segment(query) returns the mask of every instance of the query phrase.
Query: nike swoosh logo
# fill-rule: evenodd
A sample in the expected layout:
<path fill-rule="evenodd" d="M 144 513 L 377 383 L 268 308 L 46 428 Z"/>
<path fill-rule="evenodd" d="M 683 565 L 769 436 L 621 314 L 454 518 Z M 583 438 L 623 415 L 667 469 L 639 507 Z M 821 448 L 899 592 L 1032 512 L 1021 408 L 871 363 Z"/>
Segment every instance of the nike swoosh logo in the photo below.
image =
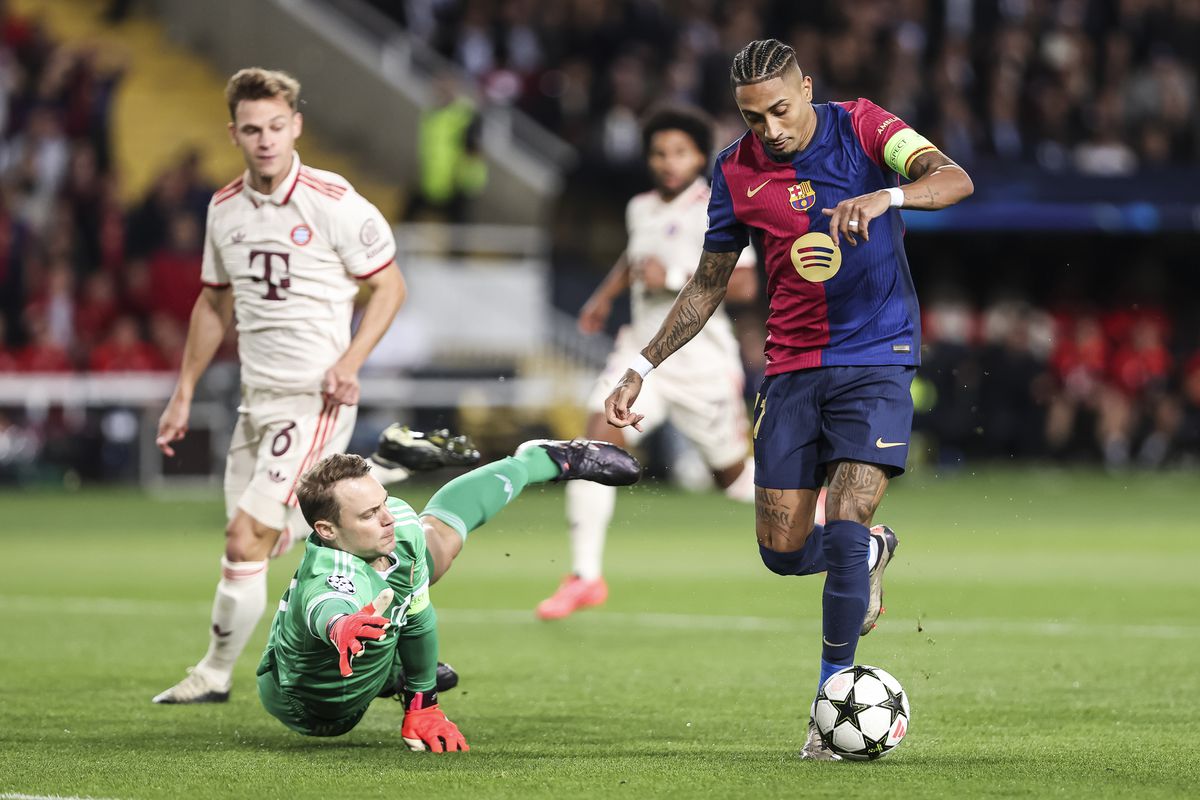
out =
<path fill-rule="evenodd" d="M 846 646 L 849 642 L 840 643 L 840 644 L 829 642 L 828 639 L 823 636 L 823 643 L 828 646 L 833 647 L 839 647 Z"/>
<path fill-rule="evenodd" d="M 747 198 L 752 198 L 763 188 L 769 183 L 770 183 L 771 179 L 767 179 L 769 180 L 765 181 L 757 187 L 752 189 L 747 188 Z"/>
<path fill-rule="evenodd" d="M 884 449 L 894 447 L 903 446 L 907 444 L 906 442 L 884 442 L 881 436 L 876 440 L 875 446 L 880 449 Z"/>

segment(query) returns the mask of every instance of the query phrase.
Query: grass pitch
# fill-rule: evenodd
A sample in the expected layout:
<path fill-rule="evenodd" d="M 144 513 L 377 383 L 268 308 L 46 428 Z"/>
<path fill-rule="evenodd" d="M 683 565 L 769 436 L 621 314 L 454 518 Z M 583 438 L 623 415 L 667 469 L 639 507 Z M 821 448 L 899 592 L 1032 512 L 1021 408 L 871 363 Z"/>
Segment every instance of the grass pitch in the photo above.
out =
<path fill-rule="evenodd" d="M 168 500 L 118 490 L 0 495 L 0 538 L 6 563 L 0 587 L 0 796 L 49 795 L 113 798 L 554 797 L 1195 797 L 1200 790 L 1200 577 L 1200 549 L 1194 517 L 1195 476 L 994 472 L 948 479 L 912 476 L 895 483 L 878 518 L 896 528 L 902 543 L 888 574 L 887 615 L 860 647 L 858 661 L 883 666 L 900 679 L 912 698 L 912 732 L 896 752 L 876 763 L 813 764 L 796 760 L 817 678 L 821 579 L 774 577 L 758 562 L 750 509 L 714 495 L 687 495 L 649 485 L 622 492 L 608 547 L 609 604 L 554 625 L 535 622 L 532 609 L 567 569 L 561 490 L 533 487 L 468 542 L 466 552 L 433 593 L 442 619 L 442 652 L 464 679 L 442 702 L 473 748 L 469 754 L 440 757 L 406 752 L 399 737 L 400 707 L 379 700 L 354 732 L 335 740 L 306 739 L 289 732 L 259 708 L 252 677 L 268 626 L 265 619 L 238 670 L 232 701 L 224 706 L 158 707 L 148 702 L 202 655 L 224 523 L 218 494 Z M 299 559 L 296 549 L 271 567 L 272 607 Z M 431 487 L 401 487 L 418 509 Z"/>

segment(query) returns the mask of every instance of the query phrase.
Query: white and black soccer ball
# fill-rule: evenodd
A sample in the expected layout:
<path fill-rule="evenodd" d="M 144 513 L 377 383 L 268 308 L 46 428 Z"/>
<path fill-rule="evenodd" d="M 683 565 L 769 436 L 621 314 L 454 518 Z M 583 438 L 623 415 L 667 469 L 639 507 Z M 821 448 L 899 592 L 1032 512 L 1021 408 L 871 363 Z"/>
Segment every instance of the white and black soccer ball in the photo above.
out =
<path fill-rule="evenodd" d="M 870 760 L 882 757 L 895 748 L 908 732 L 910 717 L 909 700 L 901 685 L 891 674 L 877 667 L 856 665 L 844 669 L 831 676 L 818 692 L 813 711 L 814 719 L 827 746 L 844 758 L 854 760 Z"/>

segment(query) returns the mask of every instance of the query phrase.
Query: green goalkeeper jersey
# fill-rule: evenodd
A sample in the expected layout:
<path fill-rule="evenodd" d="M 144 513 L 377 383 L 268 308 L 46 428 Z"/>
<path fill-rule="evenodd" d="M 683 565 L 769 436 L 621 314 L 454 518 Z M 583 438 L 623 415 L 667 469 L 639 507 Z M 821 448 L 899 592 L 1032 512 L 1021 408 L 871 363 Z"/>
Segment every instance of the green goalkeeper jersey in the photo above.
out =
<path fill-rule="evenodd" d="M 399 657 L 404 665 L 409 689 L 432 690 L 436 668 L 436 616 L 429 597 L 430 565 L 423 529 L 414 510 L 404 500 L 389 498 L 386 506 L 395 519 L 395 549 L 388 555 L 391 565 L 380 572 L 363 559 L 324 545 L 315 533 L 309 536 L 302 560 L 272 622 L 267 646 L 258 670 L 259 676 L 274 671 L 278 686 L 314 716 L 332 719 L 344 715 L 347 708 L 369 703 L 387 684 Z M 382 639 L 363 642 L 364 650 L 352 660 L 353 675 L 345 679 L 339 672 L 339 656 L 330 640 L 327 628 L 336 616 L 358 612 L 386 588 L 394 590 L 394 601 L 384 614 L 393 621 Z"/>

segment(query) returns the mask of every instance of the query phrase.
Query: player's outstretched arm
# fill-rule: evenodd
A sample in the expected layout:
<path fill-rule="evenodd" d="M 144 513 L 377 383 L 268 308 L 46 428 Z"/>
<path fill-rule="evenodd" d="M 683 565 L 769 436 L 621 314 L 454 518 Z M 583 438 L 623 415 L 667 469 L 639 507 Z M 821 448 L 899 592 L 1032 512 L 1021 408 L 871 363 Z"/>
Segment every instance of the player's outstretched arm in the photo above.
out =
<path fill-rule="evenodd" d="M 382 639 L 391 621 L 383 615 L 392 601 L 395 592 L 385 587 L 374 600 L 355 613 L 335 615 L 326 625 L 326 634 L 329 641 L 339 655 L 339 670 L 343 677 L 353 676 L 352 658 L 364 650 L 363 641 Z"/>
<path fill-rule="evenodd" d="M 393 263 L 364 280 L 371 292 L 358 327 L 346 351 L 334 366 L 326 371 L 321 389 L 330 400 L 345 405 L 354 405 L 358 403 L 360 391 L 358 374 L 362 365 L 391 325 L 406 297 L 406 285 L 400 270 Z"/>
<path fill-rule="evenodd" d="M 729 281 L 740 254 L 738 251 L 726 252 L 711 252 L 704 250 L 698 267 L 681 291 L 659 330 L 641 354 L 654 368 L 692 339 L 705 325 L 725 297 Z M 640 392 L 643 378 L 639 372 L 629 368 L 606 401 L 606 416 L 609 424 L 618 427 L 632 426 L 639 431 L 643 416 L 632 411 L 631 407 Z"/>
<path fill-rule="evenodd" d="M 216 353 L 232 320 L 234 303 L 232 292 L 228 287 L 220 288 L 205 286 L 193 306 L 177 385 L 159 421 L 156 444 L 167 457 L 176 454 L 171 444 L 182 439 L 187 432 L 190 407 L 196 384 Z"/>
<path fill-rule="evenodd" d="M 908 170 L 912 182 L 900 188 L 904 195 L 903 208 L 923 210 L 937 210 L 953 205 L 970 196 L 974 190 L 973 182 L 965 170 L 940 151 L 935 150 L 919 155 Z"/>
<path fill-rule="evenodd" d="M 613 302 L 629 288 L 631 281 L 631 272 L 626 253 L 622 252 L 600 285 L 596 288 L 579 313 L 578 326 L 580 332 L 590 335 L 600 332 L 604 327 L 611 313 Z"/>
<path fill-rule="evenodd" d="M 857 244 L 856 236 L 861 235 L 865 241 L 869 241 L 869 221 L 884 214 L 892 205 L 891 191 L 900 191 L 903 201 L 898 207 L 919 210 L 938 210 L 955 204 L 973 194 L 973 182 L 965 170 L 939 151 L 932 150 L 918 156 L 908 170 L 912 182 L 897 189 L 878 191 L 844 200 L 832 209 L 823 209 L 822 213 L 830 217 L 829 228 L 831 238 L 838 244 L 840 238 L 845 238 L 852 246 Z"/>

